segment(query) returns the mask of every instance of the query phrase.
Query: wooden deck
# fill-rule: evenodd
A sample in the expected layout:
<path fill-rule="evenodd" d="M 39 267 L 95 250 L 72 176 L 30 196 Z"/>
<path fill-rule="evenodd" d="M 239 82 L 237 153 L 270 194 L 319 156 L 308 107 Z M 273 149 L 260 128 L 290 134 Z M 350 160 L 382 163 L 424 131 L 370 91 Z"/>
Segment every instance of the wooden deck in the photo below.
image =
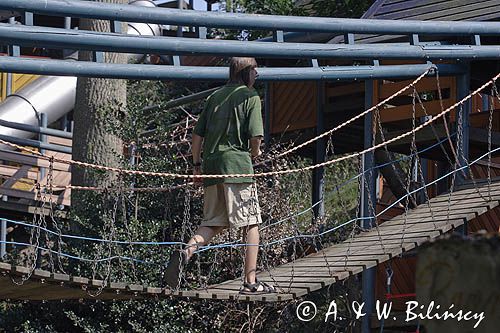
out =
<path fill-rule="evenodd" d="M 173 297 L 187 297 L 203 299 L 227 299 L 245 301 L 284 301 L 300 297 L 352 276 L 402 253 L 411 250 L 420 245 L 464 224 L 498 206 L 500 199 L 500 179 L 495 179 L 488 191 L 487 183 L 480 183 L 477 188 L 469 185 L 451 194 L 451 205 L 447 205 L 450 195 L 446 194 L 431 199 L 430 204 L 424 204 L 409 212 L 406 217 L 402 215 L 383 223 L 376 229 L 356 235 L 354 238 L 330 247 L 322 251 L 258 274 L 258 279 L 275 285 L 281 291 L 276 294 L 254 295 L 238 295 L 241 284 L 239 279 L 224 282 L 201 290 L 177 291 L 164 290 L 160 288 L 116 282 L 107 283 L 103 291 L 96 299 L 120 299 Z M 31 278 L 20 287 L 11 281 L 18 280 L 29 272 L 27 268 L 0 262 L 0 299 L 25 300 L 88 299 L 95 298 L 86 291 L 102 286 L 102 281 L 53 273 L 36 269 Z M 491 194 L 491 200 L 486 201 L 479 194 L 486 198 Z"/>
<path fill-rule="evenodd" d="M 0 199 L 0 211 L 12 211 L 31 214 L 38 207 L 42 204 L 35 191 L 35 183 L 37 182 L 43 186 L 47 185 L 47 175 L 50 162 L 33 155 L 11 150 L 0 149 Z M 53 164 L 52 183 L 55 188 L 53 193 L 50 197 L 46 192 L 42 198 L 47 201 L 51 199 L 53 203 L 59 206 L 57 213 L 59 216 L 67 214 L 62 209 L 70 206 L 70 201 L 71 189 L 64 187 L 70 185 L 71 175 L 71 165 L 57 162 Z M 64 146 L 71 147 L 71 140 L 48 136 L 46 140 L 50 143 Z M 57 152 L 47 151 L 44 154 L 67 160 L 71 159 L 71 155 Z M 48 210 L 43 209 L 43 214 L 48 214 Z M 44 176 L 41 169 L 45 169 L 45 175 Z"/>

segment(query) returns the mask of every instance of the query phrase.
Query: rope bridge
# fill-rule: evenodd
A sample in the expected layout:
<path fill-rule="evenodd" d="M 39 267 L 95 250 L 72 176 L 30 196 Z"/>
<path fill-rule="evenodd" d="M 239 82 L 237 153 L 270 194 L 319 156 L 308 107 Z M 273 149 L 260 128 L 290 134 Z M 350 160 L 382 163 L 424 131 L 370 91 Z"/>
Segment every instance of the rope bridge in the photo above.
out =
<path fill-rule="evenodd" d="M 326 149 L 334 158 L 322 163 L 256 173 L 256 178 L 268 177 L 278 183 L 285 179 L 297 189 L 292 193 L 286 189 L 280 194 L 273 191 L 263 209 L 269 216 L 262 228 L 262 271 L 257 275 L 260 280 L 276 285 L 280 292 L 276 294 L 256 295 L 239 295 L 242 279 L 230 279 L 224 283 L 208 285 L 214 268 L 213 262 L 204 281 L 201 277 L 207 264 L 197 257 L 198 287 L 194 290 L 169 290 L 156 286 L 148 286 L 139 279 L 139 270 L 161 269 L 165 263 L 148 259 L 151 250 L 169 257 L 166 248 L 186 246 L 182 241 L 196 226 L 191 215 L 191 200 L 199 191 L 183 184 L 176 184 L 170 191 L 184 190 L 184 213 L 182 219 L 180 241 L 137 241 L 132 239 L 127 213 L 128 192 L 151 191 L 164 191 L 164 188 L 131 188 L 125 185 L 125 176 L 189 179 L 193 175 L 130 170 L 55 158 L 3 140 L 0 143 L 34 154 L 49 161 L 47 184 L 35 184 L 40 209 L 48 208 L 53 213 L 52 193 L 57 186 L 52 179 L 52 163 L 57 162 L 116 173 L 118 188 L 103 189 L 90 187 L 77 189 L 102 192 L 108 209 L 103 218 L 102 238 L 62 233 L 68 228 L 51 213 L 47 216 L 36 210 L 32 222 L 8 221 L 31 230 L 29 242 L 4 242 L 16 247 L 25 247 L 26 251 L 12 256 L 14 263 L 1 263 L 0 298 L 40 300 L 61 299 L 119 299 L 178 296 L 211 299 L 230 299 L 250 301 L 284 301 L 303 296 L 388 260 L 467 222 L 497 206 L 500 199 L 500 182 L 490 176 L 491 157 L 499 148 L 492 149 L 491 139 L 493 107 L 491 105 L 488 126 L 488 151 L 477 159 L 469 162 L 458 144 L 463 135 L 462 112 L 457 112 L 457 133 L 449 133 L 445 116 L 487 88 L 491 87 L 491 98 L 500 99 L 496 86 L 500 73 L 479 88 L 453 105 L 433 116 L 427 114 L 415 85 L 433 68 L 430 68 L 413 82 L 378 104 L 344 123 L 300 145 L 269 157 L 259 164 L 276 168 L 280 165 L 278 159 L 321 138 L 330 136 Z M 364 170 L 360 161 L 366 153 L 379 149 L 387 149 L 388 144 L 411 136 L 410 155 L 399 159 L 408 165 L 405 194 L 379 213 L 360 218 L 359 205 L 352 211 L 343 197 L 342 191 L 354 187 L 357 180 L 357 194 L 361 195 L 364 187 L 369 187 L 364 176 L 375 169 Z M 308 213 L 312 211 L 312 206 L 290 214 L 292 202 L 298 202 L 307 190 L 303 177 L 308 171 L 332 165 L 338 166 L 343 160 L 359 167 L 360 172 L 344 182 L 334 178 L 335 185 L 330 194 L 342 210 L 333 221 L 321 221 L 305 226 Z M 415 136 L 416 132 L 429 126 L 435 134 L 434 122 L 443 118 L 447 133 L 446 140 L 437 141 L 450 165 L 455 167 L 447 174 L 426 184 Z M 336 157 L 330 134 L 369 113 L 373 113 L 375 129 L 371 147 L 356 153 Z M 398 136 L 385 141 L 379 109 L 392 99 L 408 91 L 413 101 L 412 129 Z M 234 251 L 240 251 L 246 244 L 230 240 L 201 247 L 197 252 L 214 251 L 215 259 L 219 250 L 232 257 Z M 381 216 L 393 207 L 402 207 L 405 213 L 366 231 L 358 224 L 363 220 L 377 221 Z M 67 240 L 92 243 L 95 250 L 93 259 L 77 253 L 70 254 L 65 252 Z M 91 278 L 74 276 L 65 272 L 67 260 L 91 263 Z M 474 179 L 473 173 L 468 170 L 474 163 L 488 159 L 488 178 L 485 182 Z M 427 189 L 438 182 L 451 178 L 450 192 L 429 199 Z M 131 264 L 134 282 L 112 282 L 113 271 Z M 424 203 L 410 210 L 410 203 L 419 192 L 425 196 Z M 124 225 L 127 239 L 120 239 L 116 227 L 118 219 Z M 457 174 L 471 180 L 462 188 L 455 186 Z M 422 108 L 427 116 L 420 124 L 416 116 L 417 107 Z M 342 242 L 334 244 L 334 231 L 343 232 Z M 369 207 L 375 213 L 376 199 L 368 195 Z M 50 270 L 39 269 L 40 264 L 44 259 Z M 416 189 L 411 178 L 420 179 L 420 185 Z M 268 255 L 274 251 L 280 253 L 269 260 Z M 456 135 L 457 147 L 453 146 L 452 137 Z M 208 177 L 220 178 L 220 175 L 202 175 Z M 16 260 L 24 262 L 24 266 L 17 265 Z M 284 256 L 292 261 L 283 263 Z M 233 177 L 243 177 L 248 175 L 229 175 Z M 439 87 L 438 98 L 442 99 Z M 237 276 L 237 271 L 228 275 Z M 56 229 L 51 231 L 49 224 Z M 332 173 L 332 178 L 339 177 Z"/>
<path fill-rule="evenodd" d="M 353 238 L 318 252 L 258 274 L 260 280 L 274 284 L 281 291 L 277 294 L 253 295 L 240 295 L 241 280 L 237 279 L 210 286 L 205 289 L 175 291 L 138 284 L 105 281 L 36 269 L 32 272 L 30 280 L 21 285 L 15 283 L 30 272 L 29 268 L 0 262 L 0 295 L 1 299 L 24 300 L 93 299 L 135 299 L 168 297 L 172 296 L 211 299 L 251 301 L 285 301 L 300 297 L 347 278 L 399 255 L 456 228 L 499 205 L 500 197 L 500 179 L 489 184 L 485 183 L 462 189 L 435 197 L 430 200 L 433 211 L 429 210 L 427 204 L 423 204 L 406 215 L 397 217 L 380 225 L 378 229 L 360 233 Z M 95 297 L 89 292 L 101 288 L 101 293 Z M 485 202 L 478 194 L 490 198 Z"/>

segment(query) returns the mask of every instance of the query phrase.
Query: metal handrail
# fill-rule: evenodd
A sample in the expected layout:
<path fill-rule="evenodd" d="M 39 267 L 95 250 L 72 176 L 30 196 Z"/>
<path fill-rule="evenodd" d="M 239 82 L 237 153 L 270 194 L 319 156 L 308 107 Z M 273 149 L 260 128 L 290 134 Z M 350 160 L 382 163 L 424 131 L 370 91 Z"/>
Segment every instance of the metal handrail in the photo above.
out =
<path fill-rule="evenodd" d="M 29 125 L 15 122 L 12 122 L 0 119 L 0 126 L 8 127 L 9 128 L 16 129 L 33 133 L 50 135 L 52 136 L 69 139 L 72 139 L 72 133 L 60 130 L 36 126 Z"/>
<path fill-rule="evenodd" d="M 6 135 L 0 135 L 0 139 L 9 142 L 19 145 L 26 146 L 34 147 L 47 150 L 64 153 L 68 154 L 72 154 L 72 148 L 70 147 L 41 142 L 41 141 L 29 139 L 19 138 Z"/>
<path fill-rule="evenodd" d="M 151 53 L 185 55 L 249 56 L 267 58 L 329 58 L 352 59 L 468 59 L 498 59 L 500 55 L 500 46 L 496 45 L 423 45 L 379 44 L 353 44 L 286 43 L 275 42 L 265 43 L 246 42 L 231 40 L 199 39 L 176 37 L 137 36 L 113 33 L 105 33 L 86 31 L 71 31 L 59 28 L 37 27 L 7 24 L 0 24 L 0 38 L 3 42 L 22 46 L 55 48 L 130 53 Z M 498 33 L 500 36 L 500 24 Z"/>
<path fill-rule="evenodd" d="M 181 80 L 226 81 L 229 77 L 229 69 L 225 67 L 176 66 L 142 65 L 130 64 L 117 64 L 86 62 L 69 62 L 61 60 L 44 60 L 9 57 L 0 57 L 0 71 L 63 76 L 72 76 L 148 80 Z M 346 81 L 372 79 L 407 78 L 419 76 L 429 68 L 432 64 L 415 64 L 411 65 L 358 66 L 297 67 L 269 68 L 259 68 L 259 81 L 304 81 L 325 80 Z M 459 65 L 443 64 L 435 65 L 441 75 L 456 75 L 464 72 L 464 67 Z"/>
<path fill-rule="evenodd" d="M 437 21 L 385 20 L 303 17 L 230 13 L 191 11 L 163 8 L 131 7 L 127 5 L 100 3 L 87 1 L 53 0 L 36 1 L 28 0 L 1 0 L 0 9 L 57 16 L 104 19 L 128 22 L 139 22 L 188 26 L 239 29 L 277 30 L 299 32 L 323 32 L 340 33 L 383 34 L 395 35 L 404 34 L 451 35 L 500 35 L 500 22 L 463 22 Z"/>

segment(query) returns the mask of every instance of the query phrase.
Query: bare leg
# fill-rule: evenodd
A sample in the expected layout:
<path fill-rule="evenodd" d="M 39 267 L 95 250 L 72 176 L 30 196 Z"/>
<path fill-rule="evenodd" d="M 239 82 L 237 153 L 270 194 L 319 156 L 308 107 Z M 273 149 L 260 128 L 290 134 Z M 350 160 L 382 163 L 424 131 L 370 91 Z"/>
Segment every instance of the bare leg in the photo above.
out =
<path fill-rule="evenodd" d="M 255 244 L 246 246 L 245 260 L 245 282 L 252 284 L 256 282 L 256 272 L 257 260 L 259 248 L 259 232 L 258 226 L 257 224 L 246 227 L 244 230 L 243 228 L 244 235 L 243 239 L 246 244 Z"/>
<path fill-rule="evenodd" d="M 200 245 L 201 246 L 206 245 L 216 235 L 222 231 L 225 227 L 212 227 L 200 226 L 193 237 L 189 241 L 184 251 L 186 252 L 187 258 L 189 260 Z"/>

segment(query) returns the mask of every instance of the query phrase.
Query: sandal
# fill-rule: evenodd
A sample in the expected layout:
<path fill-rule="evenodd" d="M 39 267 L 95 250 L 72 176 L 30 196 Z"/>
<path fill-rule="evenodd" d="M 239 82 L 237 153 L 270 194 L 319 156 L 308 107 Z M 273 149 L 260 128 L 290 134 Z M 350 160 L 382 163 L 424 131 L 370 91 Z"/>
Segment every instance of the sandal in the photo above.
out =
<path fill-rule="evenodd" d="M 175 250 L 171 255 L 170 260 L 167 267 L 164 272 L 164 277 L 163 281 L 172 289 L 177 289 L 180 284 L 180 276 L 183 269 L 187 262 L 187 257 L 184 251 Z"/>
<path fill-rule="evenodd" d="M 241 289 L 239 293 L 241 294 L 248 295 L 255 295 L 271 293 L 276 293 L 277 291 L 274 286 L 267 284 L 267 283 L 256 280 L 256 282 L 252 284 L 246 282 L 243 284 L 243 288 Z"/>

